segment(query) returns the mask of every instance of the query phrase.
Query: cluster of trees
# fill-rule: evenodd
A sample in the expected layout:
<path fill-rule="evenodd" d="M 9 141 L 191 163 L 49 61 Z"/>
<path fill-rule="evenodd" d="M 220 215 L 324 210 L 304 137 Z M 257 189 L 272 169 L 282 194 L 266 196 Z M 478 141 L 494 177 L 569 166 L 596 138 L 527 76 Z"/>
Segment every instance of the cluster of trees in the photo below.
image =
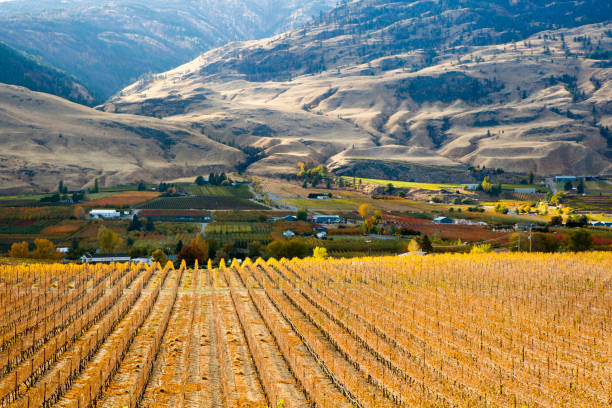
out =
<path fill-rule="evenodd" d="M 199 234 L 187 245 L 183 245 L 177 255 L 177 260 L 180 264 L 180 262 L 185 261 L 187 265 L 194 265 L 196 260 L 197 260 L 200 265 L 208 261 L 209 257 L 209 245 Z"/>
<path fill-rule="evenodd" d="M 585 215 L 571 214 L 566 217 L 565 223 L 566 226 L 572 228 L 578 228 L 586 226 L 588 223 L 588 219 Z M 552 216 L 549 222 L 549 225 L 554 226 L 559 226 L 563 225 L 563 217 L 560 215 Z"/>
<path fill-rule="evenodd" d="M 45 260 L 61 260 L 64 256 L 62 253 L 58 252 L 54 244 L 46 239 L 38 238 L 34 240 L 34 247 L 32 251 L 30 251 L 30 244 L 26 241 L 13 243 L 9 252 L 9 256 L 13 258 L 27 259 L 26 258 Z"/>
<path fill-rule="evenodd" d="M 578 194 L 583 194 L 585 185 L 583 180 L 580 180 L 576 185 L 576 190 Z M 573 183 L 570 181 L 566 181 L 564 184 L 564 191 L 569 191 L 573 189 L 574 187 Z"/>
<path fill-rule="evenodd" d="M 155 231 L 155 225 L 152 219 L 153 218 L 145 218 L 146 222 L 143 226 L 143 223 L 139 217 L 137 216 L 139 215 L 134 215 L 131 222 L 127 229 L 127 231 L 141 231 L 143 230 L 149 232 Z"/>
<path fill-rule="evenodd" d="M 220 173 L 210 172 L 209 176 L 207 181 L 203 176 L 199 176 L 195 179 L 195 183 L 200 186 L 208 184 L 217 186 L 226 185 L 230 185 L 231 181 L 224 172 Z"/>
<path fill-rule="evenodd" d="M 116 232 L 103 226 L 98 229 L 97 237 L 100 250 L 103 253 L 110 253 L 117 252 L 123 243 L 123 239 L 119 237 Z"/>
<path fill-rule="evenodd" d="M 279 259 L 284 257 L 290 259 L 296 257 L 302 258 L 307 256 L 311 253 L 312 249 L 307 243 L 300 239 L 292 239 L 287 241 L 283 240 L 276 240 L 267 245 L 266 252 L 268 255 Z"/>
<path fill-rule="evenodd" d="M 593 249 L 593 238 L 590 232 L 585 229 L 577 229 L 568 234 L 567 236 L 561 239 L 550 234 L 540 233 L 531 234 L 531 240 L 529 237 L 530 234 L 517 232 L 512 235 L 510 239 L 510 251 L 535 252 L 556 252 L 561 250 L 574 252 L 587 251 Z"/>
<path fill-rule="evenodd" d="M 95 178 L 94 182 L 94 186 L 90 189 L 89 190 L 90 193 L 98 193 L 100 189 L 99 186 L 99 182 L 97 178 Z"/>
<path fill-rule="evenodd" d="M 333 178 L 324 165 L 315 165 L 311 163 L 300 162 L 298 165 L 299 166 L 299 170 L 297 174 L 298 179 L 303 180 L 303 187 L 307 188 L 309 183 L 312 187 L 316 187 L 322 183 L 326 184 L 327 188 L 331 188 Z"/>
<path fill-rule="evenodd" d="M 58 188 L 57 192 L 47 196 L 43 197 L 39 200 L 42 203 L 57 203 L 61 201 L 70 199 L 73 203 L 77 203 L 85 199 L 86 195 L 85 191 L 76 191 L 71 194 L 69 194 L 68 186 L 64 184 L 62 179 L 58 184 Z"/>
<path fill-rule="evenodd" d="M 417 237 L 409 242 L 407 250 L 413 253 L 418 252 L 433 253 L 433 246 L 428 236 L 424 235 L 420 237 Z"/>
<path fill-rule="evenodd" d="M 491 181 L 491 180 L 490 176 L 486 176 L 483 180 L 479 186 L 479 189 L 491 195 L 495 196 L 499 195 L 502 191 L 502 186 L 501 181 L 499 181 L 494 185 Z"/>
<path fill-rule="evenodd" d="M 509 211 L 508 207 L 505 204 L 501 203 L 497 202 L 494 207 L 494 211 L 497 213 L 503 214 L 507 214 Z"/>
<path fill-rule="evenodd" d="M 359 206 L 358 212 L 361 217 L 363 221 L 361 229 L 365 233 L 374 233 L 378 231 L 378 225 L 382 223 L 382 212 L 379 210 L 373 211 L 369 204 L 363 204 Z"/>

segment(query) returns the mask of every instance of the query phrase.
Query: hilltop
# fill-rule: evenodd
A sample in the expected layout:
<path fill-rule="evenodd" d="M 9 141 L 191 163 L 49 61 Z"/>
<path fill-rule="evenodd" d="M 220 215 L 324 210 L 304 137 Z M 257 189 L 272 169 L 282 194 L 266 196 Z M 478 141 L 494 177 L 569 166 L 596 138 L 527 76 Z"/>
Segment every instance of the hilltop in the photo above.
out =
<path fill-rule="evenodd" d="M 430 1 L 388 2 L 379 0 L 345 3 L 300 29 L 258 41 L 234 43 L 209 51 L 188 64 L 136 82 L 107 102 L 101 109 L 163 118 L 167 122 L 190 123 L 228 145 L 258 149 L 248 171 L 259 174 L 275 174 L 293 171 L 298 160 L 312 160 L 365 177 L 363 168 L 411 163 L 451 167 L 475 165 L 542 174 L 599 174 L 612 172 L 611 100 L 612 6 L 604 1 L 566 2 L 529 1 L 493 3 L 473 0 L 436 2 Z"/>

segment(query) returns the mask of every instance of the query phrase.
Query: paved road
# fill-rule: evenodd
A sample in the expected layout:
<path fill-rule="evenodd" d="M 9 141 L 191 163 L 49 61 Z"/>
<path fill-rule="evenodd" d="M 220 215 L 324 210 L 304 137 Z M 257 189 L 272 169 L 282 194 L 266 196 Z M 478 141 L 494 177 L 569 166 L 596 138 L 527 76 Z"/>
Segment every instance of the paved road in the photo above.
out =
<path fill-rule="evenodd" d="M 267 197 L 269 198 L 277 205 L 282 209 L 287 209 L 293 211 L 297 211 L 298 209 L 297 207 L 287 204 L 279 200 L 283 199 L 287 199 L 291 197 L 281 197 L 277 194 L 271 193 L 266 192 Z"/>
<path fill-rule="evenodd" d="M 556 184 L 552 178 L 547 178 L 546 181 L 547 184 L 551 190 L 553 194 L 557 192 L 557 188 Z"/>

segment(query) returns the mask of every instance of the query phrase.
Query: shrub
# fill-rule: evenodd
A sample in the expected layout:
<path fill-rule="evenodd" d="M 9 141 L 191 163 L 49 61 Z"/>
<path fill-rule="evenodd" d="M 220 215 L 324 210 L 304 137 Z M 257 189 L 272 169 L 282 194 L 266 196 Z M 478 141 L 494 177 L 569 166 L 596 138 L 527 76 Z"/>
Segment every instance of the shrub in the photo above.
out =
<path fill-rule="evenodd" d="M 493 250 L 490 244 L 481 244 L 479 245 L 474 245 L 471 250 L 469 254 L 478 254 L 489 253 Z"/>
<path fill-rule="evenodd" d="M 563 221 L 563 219 L 561 216 L 557 215 L 556 216 L 552 216 L 549 222 L 549 225 L 554 226 L 558 226 L 562 225 Z"/>
<path fill-rule="evenodd" d="M 187 265 L 194 265 L 196 260 L 201 264 L 205 263 L 209 258 L 209 248 L 208 243 L 200 240 L 198 235 L 197 239 L 192 240 L 189 245 L 183 246 L 177 256 L 177 260 L 180 262 L 184 260 Z"/>
<path fill-rule="evenodd" d="M 573 252 L 577 252 L 586 251 L 590 250 L 593 246 L 593 238 L 590 232 L 584 229 L 580 229 L 571 232 L 566 241 L 566 245 L 567 249 Z"/>
<path fill-rule="evenodd" d="M 277 258 L 286 258 L 290 259 L 296 257 L 302 258 L 308 256 L 310 252 L 310 249 L 308 245 L 302 241 L 298 239 L 293 239 L 289 241 L 279 240 L 271 242 L 266 248 L 266 252 L 271 256 Z"/>
<path fill-rule="evenodd" d="M 497 213 L 503 214 L 507 214 L 508 212 L 508 207 L 505 205 L 501 203 L 496 203 L 494 207 L 494 211 Z"/>
<path fill-rule="evenodd" d="M 313 251 L 313 256 L 314 258 L 323 260 L 328 258 L 328 253 L 326 248 L 322 247 L 315 247 Z"/>
<path fill-rule="evenodd" d="M 9 256 L 13 258 L 28 258 L 29 256 L 29 246 L 27 242 L 24 241 L 19 243 L 16 242 L 11 245 L 11 248 L 9 252 Z"/>
<path fill-rule="evenodd" d="M 164 265 L 167 261 L 167 259 L 166 255 L 162 249 L 156 249 L 152 254 L 153 261 L 159 263 L 160 265 Z"/>

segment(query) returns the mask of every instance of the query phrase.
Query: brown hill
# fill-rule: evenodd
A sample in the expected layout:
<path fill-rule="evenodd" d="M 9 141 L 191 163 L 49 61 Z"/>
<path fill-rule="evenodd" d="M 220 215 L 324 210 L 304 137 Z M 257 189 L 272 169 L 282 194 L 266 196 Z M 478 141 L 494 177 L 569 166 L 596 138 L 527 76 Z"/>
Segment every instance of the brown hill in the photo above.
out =
<path fill-rule="evenodd" d="M 140 116 L 110 114 L 85 107 L 51 95 L 31 91 L 25 88 L 0 84 L 0 193 L 48 190 L 55 188 L 61 178 L 71 188 L 80 188 L 91 184 L 94 178 L 99 178 L 102 185 L 112 185 L 143 180 L 167 180 L 179 177 L 204 174 L 214 169 L 229 169 L 243 160 L 245 155 L 238 150 L 213 141 L 188 126 Z"/>
<path fill-rule="evenodd" d="M 356 159 L 389 160 L 440 166 L 481 165 L 522 172 L 534 171 L 543 175 L 565 174 L 599 174 L 612 172 L 612 137 L 607 129 L 612 125 L 611 83 L 612 24 L 606 23 L 539 32 L 519 41 L 481 46 L 475 45 L 439 49 L 431 62 L 421 48 L 359 62 L 363 58 L 350 54 L 359 37 L 333 36 L 311 46 L 333 56 L 346 55 L 318 74 L 295 73 L 292 79 L 272 80 L 241 71 L 240 61 L 251 55 L 282 68 L 288 55 L 281 49 L 309 48 L 299 40 L 323 31 L 319 25 L 305 34 L 294 32 L 264 40 L 229 45 L 209 52 L 188 64 L 128 87 L 103 107 L 106 111 L 158 116 L 169 122 L 192 123 L 227 144 L 262 148 L 262 159 L 250 165 L 249 172 L 275 174 L 294 168 L 298 160 L 308 159 L 346 168 Z M 392 41 L 382 33 L 378 37 L 383 44 Z"/>

